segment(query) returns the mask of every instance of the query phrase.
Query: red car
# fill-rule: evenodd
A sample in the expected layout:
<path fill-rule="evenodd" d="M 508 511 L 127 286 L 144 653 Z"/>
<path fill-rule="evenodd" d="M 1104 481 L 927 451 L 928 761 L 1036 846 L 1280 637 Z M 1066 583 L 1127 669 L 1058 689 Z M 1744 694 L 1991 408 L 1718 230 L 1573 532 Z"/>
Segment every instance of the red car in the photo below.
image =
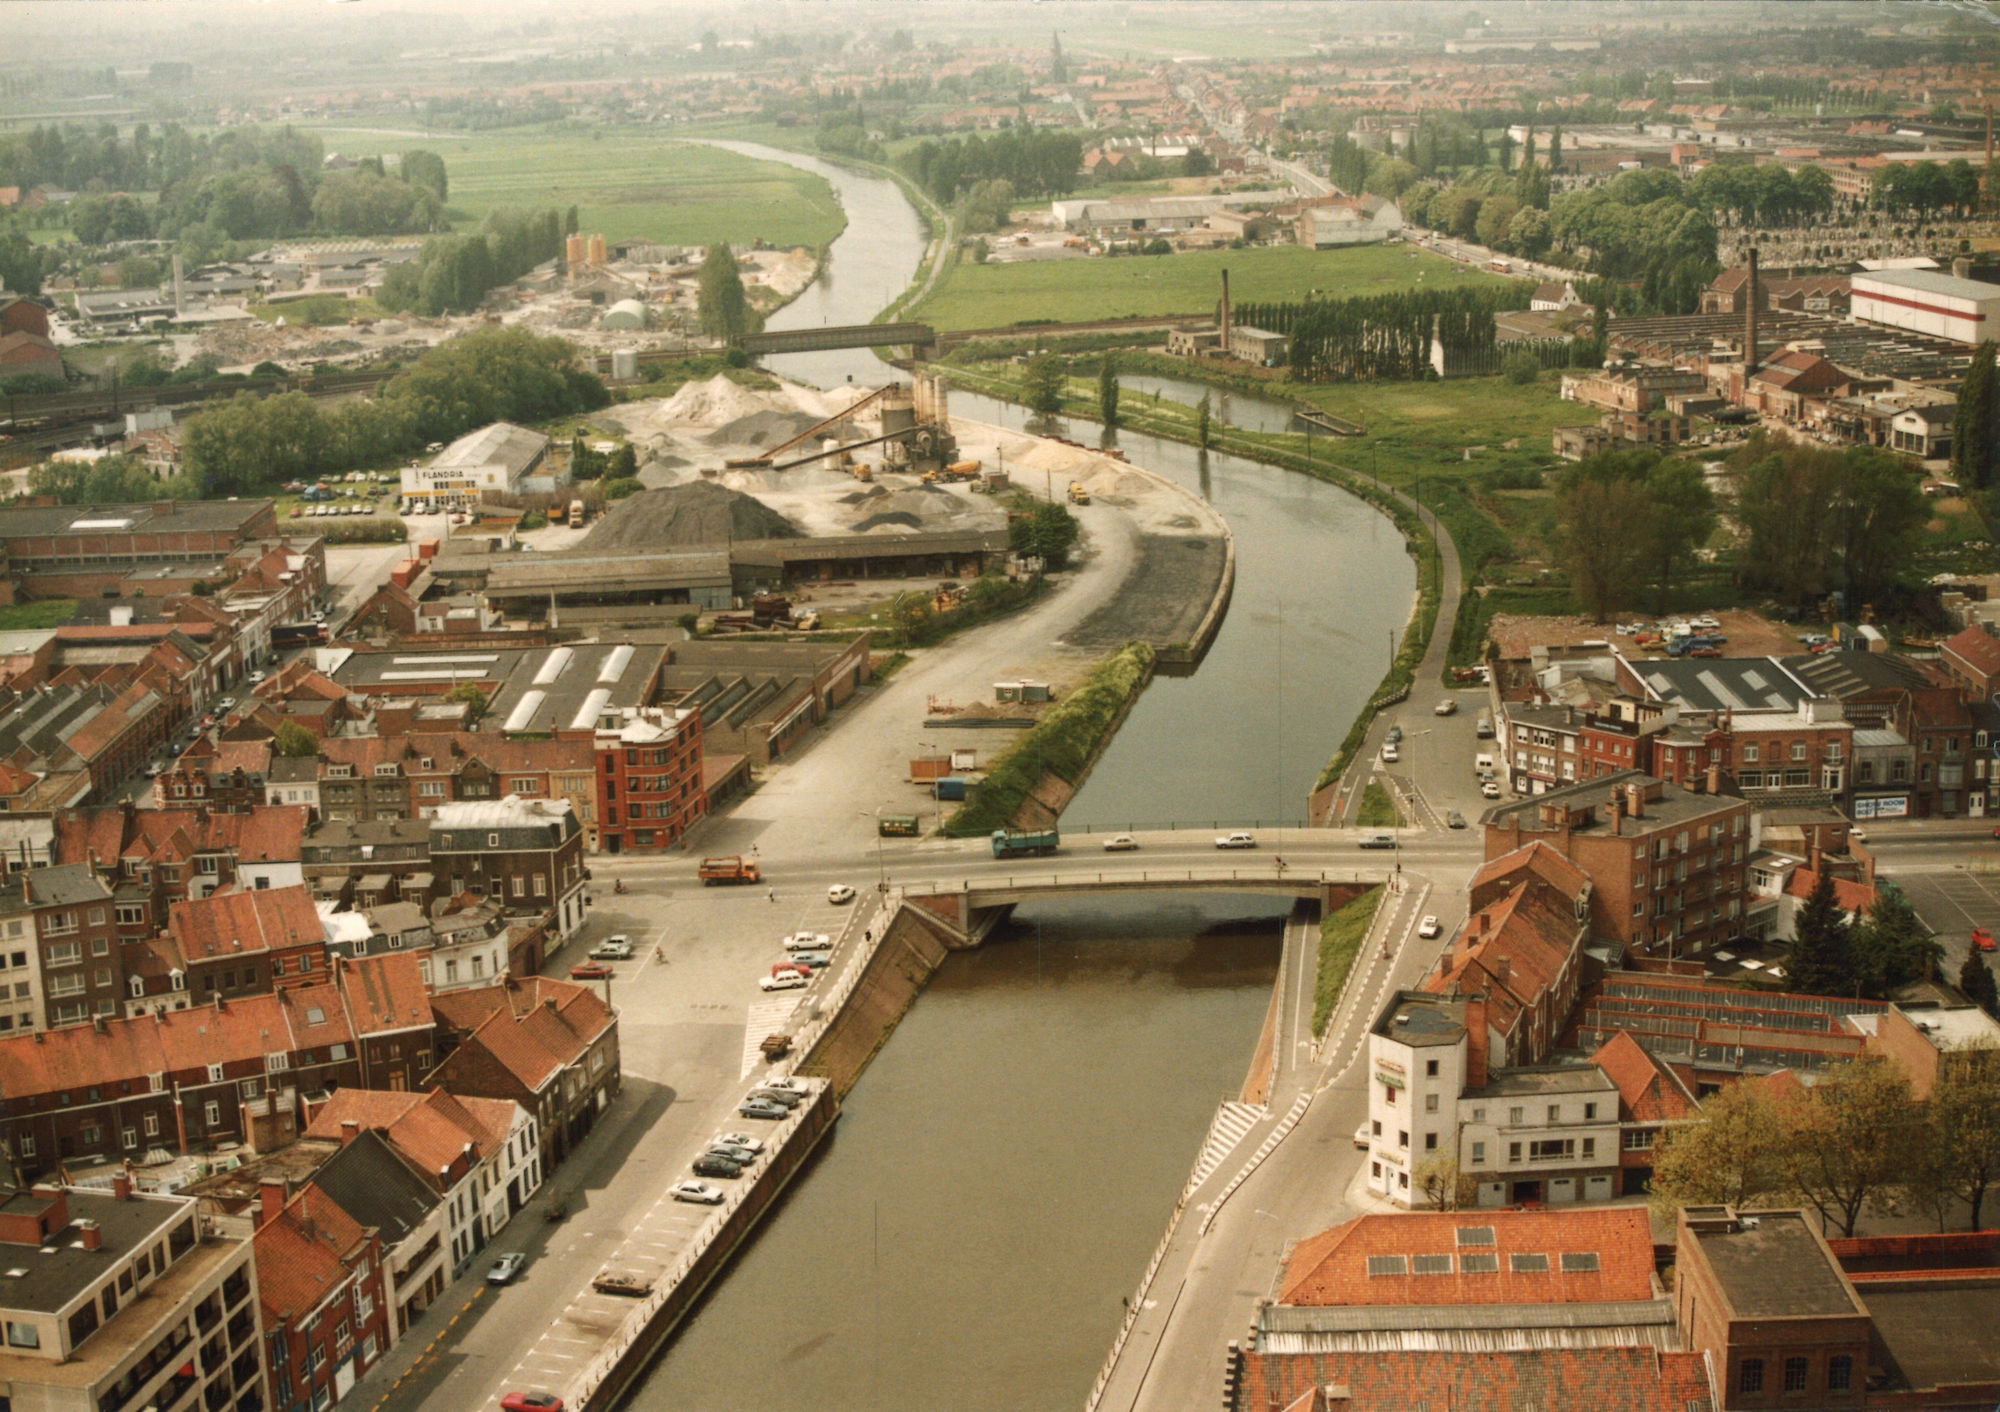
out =
<path fill-rule="evenodd" d="M 616 974 L 610 965 L 595 961 L 587 961 L 572 967 L 569 973 L 572 979 L 583 980 L 593 980 L 609 978 Z"/>
<path fill-rule="evenodd" d="M 809 981 L 812 979 L 812 969 L 803 962 L 782 962 L 773 965 L 770 974 L 774 977 L 787 973 L 800 975 Z"/>
<path fill-rule="evenodd" d="M 1976 927 L 1971 930 L 1970 937 L 1973 946 L 1979 951 L 1990 952 L 1996 950 L 1996 944 L 1990 930 L 1984 927 Z"/>
<path fill-rule="evenodd" d="M 557 1395 L 545 1391 L 510 1392 L 501 1399 L 501 1407 L 507 1412 L 564 1412 L 564 1402 Z"/>

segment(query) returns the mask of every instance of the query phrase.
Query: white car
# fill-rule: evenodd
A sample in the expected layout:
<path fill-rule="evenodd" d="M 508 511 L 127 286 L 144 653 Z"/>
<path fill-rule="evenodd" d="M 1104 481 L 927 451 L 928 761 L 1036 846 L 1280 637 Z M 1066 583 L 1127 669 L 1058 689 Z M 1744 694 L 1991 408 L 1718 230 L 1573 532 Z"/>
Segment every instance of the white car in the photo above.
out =
<path fill-rule="evenodd" d="M 1113 836 L 1105 840 L 1103 844 L 1103 850 L 1108 852 L 1136 851 L 1139 845 L 1131 834 L 1126 833 Z"/>
<path fill-rule="evenodd" d="M 676 1182 L 670 1190 L 674 1200 L 699 1204 L 718 1205 L 723 1202 L 723 1191 L 707 1182 L 692 1180 Z"/>
<path fill-rule="evenodd" d="M 827 895 L 829 903 L 833 905 L 843 905 L 853 901 L 856 895 L 855 891 L 851 886 L 844 884 L 836 884 L 829 887 Z"/>
<path fill-rule="evenodd" d="M 1447 698 L 1440 701 L 1434 708 L 1434 715 L 1441 717 L 1447 717 L 1456 713 L 1458 706 L 1455 700 Z"/>
<path fill-rule="evenodd" d="M 760 978 L 758 983 L 761 989 L 767 992 L 781 991 L 806 987 L 810 983 L 806 977 L 794 971 L 786 971 L 773 975 L 767 975 Z"/>
<path fill-rule="evenodd" d="M 1427 939 L 1433 939 L 1441 935 L 1441 924 L 1439 918 L 1434 915 L 1425 915 L 1420 922 L 1417 933 L 1420 938 Z"/>
<path fill-rule="evenodd" d="M 1481 793 L 1484 798 L 1495 801 L 1501 797 L 1501 791 L 1497 781 L 1487 780 L 1481 784 Z"/>
<path fill-rule="evenodd" d="M 1399 747 L 1394 743 L 1384 743 L 1380 752 L 1382 762 L 1386 764 L 1395 764 L 1400 762 Z"/>
<path fill-rule="evenodd" d="M 764 1080 L 760 1088 L 797 1094 L 803 1096 L 809 1094 L 810 1090 L 802 1081 L 790 1076 L 782 1076 Z"/>
<path fill-rule="evenodd" d="M 1214 846 L 1218 849 L 1251 849 L 1257 846 L 1253 833 L 1240 831 L 1217 837 L 1214 841 Z"/>
<path fill-rule="evenodd" d="M 609 937 L 590 949 L 589 953 L 590 958 L 600 960 L 630 960 L 635 952 L 628 938 L 621 933 Z"/>
<path fill-rule="evenodd" d="M 787 952 L 815 951 L 830 949 L 831 942 L 827 934 L 801 931 L 785 936 L 782 945 Z"/>
<path fill-rule="evenodd" d="M 750 1135 L 743 1133 L 724 1133 L 718 1135 L 712 1140 L 713 1144 L 744 1148 L 755 1154 L 761 1154 L 764 1150 L 764 1142 Z"/>
<path fill-rule="evenodd" d="M 1356 1129 L 1354 1135 L 1354 1143 L 1356 1147 L 1364 1151 L 1369 1149 L 1372 1135 L 1370 1124 L 1366 1122 Z"/>

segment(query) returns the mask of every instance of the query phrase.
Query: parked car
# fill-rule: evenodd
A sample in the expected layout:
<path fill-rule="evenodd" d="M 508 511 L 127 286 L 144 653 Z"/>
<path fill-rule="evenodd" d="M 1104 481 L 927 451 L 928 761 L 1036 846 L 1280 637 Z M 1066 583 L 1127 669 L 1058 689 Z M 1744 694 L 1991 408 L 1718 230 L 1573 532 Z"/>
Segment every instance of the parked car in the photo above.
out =
<path fill-rule="evenodd" d="M 1489 779 L 1481 784 L 1481 796 L 1492 801 L 1501 798 L 1501 791 L 1497 782 Z"/>
<path fill-rule="evenodd" d="M 505 1412 L 564 1412 L 565 1404 L 557 1395 L 545 1391 L 510 1392 L 501 1399 L 501 1406 Z"/>
<path fill-rule="evenodd" d="M 705 1155 L 721 1157 L 736 1164 L 740 1167 L 748 1167 L 756 1161 L 758 1154 L 745 1148 L 729 1144 L 712 1143 L 705 1151 Z"/>
<path fill-rule="evenodd" d="M 1976 927 L 1971 930 L 1970 939 L 1973 946 L 1978 950 L 1984 952 L 1993 952 L 1996 948 L 1996 944 L 1989 928 L 1982 927 Z"/>
<path fill-rule="evenodd" d="M 1456 810 L 1448 810 L 1446 816 L 1446 822 L 1449 829 L 1463 829 L 1467 827 L 1467 822 L 1463 814 Z"/>
<path fill-rule="evenodd" d="M 785 936 L 782 944 L 787 951 L 828 950 L 832 947 L 828 934 L 801 931 Z"/>
<path fill-rule="evenodd" d="M 692 1168 L 696 1176 L 729 1179 L 733 1179 L 741 1175 L 744 1165 L 711 1153 L 705 1153 L 693 1161 Z"/>
<path fill-rule="evenodd" d="M 526 1255 L 519 1252 L 510 1252 L 500 1256 L 490 1267 L 486 1277 L 487 1283 L 491 1285 L 505 1285 L 511 1283 L 526 1262 Z"/>
<path fill-rule="evenodd" d="M 684 1180 L 674 1184 L 669 1190 L 674 1200 L 699 1204 L 720 1205 L 725 1195 L 720 1189 L 706 1182 L 695 1180 Z"/>
<path fill-rule="evenodd" d="M 760 1090 L 792 1093 L 804 1097 L 812 1091 L 802 1081 L 790 1076 L 777 1076 L 765 1080 L 760 1086 Z"/>
<path fill-rule="evenodd" d="M 851 886 L 844 884 L 836 884 L 829 887 L 827 895 L 829 903 L 833 905 L 844 905 L 853 901 L 855 897 L 855 891 Z"/>
<path fill-rule="evenodd" d="M 810 971 L 822 970 L 829 965 L 831 960 L 831 952 L 815 952 L 793 952 L 789 959 L 792 964 L 806 967 Z"/>
<path fill-rule="evenodd" d="M 1398 745 L 1393 742 L 1384 742 L 1380 754 L 1382 762 L 1386 764 L 1398 764 L 1400 758 Z"/>
<path fill-rule="evenodd" d="M 1420 938 L 1427 939 L 1436 939 L 1441 933 L 1441 924 L 1439 918 L 1434 915 L 1425 915 L 1420 922 L 1417 933 Z"/>
<path fill-rule="evenodd" d="M 1130 833 L 1124 833 L 1107 838 L 1103 844 L 1103 851 L 1110 852 L 1136 851 L 1139 845 Z"/>
<path fill-rule="evenodd" d="M 1403 737 L 1404 733 L 1399 725 L 1391 725 L 1386 732 L 1385 740 L 1388 745 L 1399 745 Z"/>
<path fill-rule="evenodd" d="M 1257 846 L 1254 834 L 1240 831 L 1217 837 L 1214 841 L 1214 846 L 1218 849 L 1251 849 Z"/>
<path fill-rule="evenodd" d="M 571 979 L 586 980 L 607 979 L 615 974 L 612 966 L 598 961 L 587 961 L 573 966 L 569 973 Z"/>
<path fill-rule="evenodd" d="M 631 942 L 624 934 L 618 934 L 607 938 L 590 949 L 589 957 L 599 960 L 630 960 L 634 954 Z"/>
<path fill-rule="evenodd" d="M 145 768 L 144 774 L 149 778 L 157 778 L 163 771 L 163 765 L 159 762 L 155 761 L 149 763 Z"/>
<path fill-rule="evenodd" d="M 758 982 L 761 990 L 772 992 L 803 988 L 809 984 L 810 976 L 795 970 L 779 971 L 774 967 L 774 973 L 760 978 Z"/>
<path fill-rule="evenodd" d="M 1455 714 L 1458 708 L 1456 700 L 1446 698 L 1438 702 L 1434 709 L 1434 715 L 1441 717 L 1447 717 Z"/>
<path fill-rule="evenodd" d="M 1365 1151 L 1370 1147 L 1372 1133 L 1371 1135 L 1370 1123 L 1365 1122 L 1355 1130 L 1353 1140 L 1356 1147 Z"/>
<path fill-rule="evenodd" d="M 711 1143 L 738 1147 L 748 1150 L 754 1155 L 763 1153 L 764 1142 L 746 1133 L 735 1132 L 718 1134 Z"/>
<path fill-rule="evenodd" d="M 773 964 L 770 972 L 771 976 L 793 975 L 801 977 L 809 981 L 811 977 L 811 968 L 802 962 L 793 960 Z"/>
<path fill-rule="evenodd" d="M 786 1089 L 776 1089 L 760 1086 L 752 1091 L 751 1097 L 774 1103 L 789 1110 L 798 1106 L 805 1101 L 805 1095 Z"/>
<path fill-rule="evenodd" d="M 738 1107 L 739 1115 L 748 1118 L 764 1120 L 779 1120 L 788 1117 L 790 1110 L 786 1105 L 753 1096 L 744 1100 Z"/>

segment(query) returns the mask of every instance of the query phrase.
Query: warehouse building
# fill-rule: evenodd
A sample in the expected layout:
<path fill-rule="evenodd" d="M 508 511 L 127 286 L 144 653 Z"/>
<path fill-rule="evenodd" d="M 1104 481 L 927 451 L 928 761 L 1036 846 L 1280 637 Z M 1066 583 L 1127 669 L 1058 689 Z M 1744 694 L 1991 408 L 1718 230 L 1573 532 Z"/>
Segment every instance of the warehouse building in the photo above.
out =
<path fill-rule="evenodd" d="M 1852 312 L 1855 319 L 1974 345 L 1994 336 L 2000 325 L 2000 286 L 1931 271 L 1897 270 L 1858 274 L 1852 278 Z"/>
<path fill-rule="evenodd" d="M 429 465 L 405 467 L 401 475 L 401 495 L 419 502 L 419 510 L 464 509 L 477 504 L 486 491 L 514 494 L 552 491 L 560 481 L 543 469 L 551 442 L 547 436 L 509 423 L 496 422 L 451 442 Z"/>

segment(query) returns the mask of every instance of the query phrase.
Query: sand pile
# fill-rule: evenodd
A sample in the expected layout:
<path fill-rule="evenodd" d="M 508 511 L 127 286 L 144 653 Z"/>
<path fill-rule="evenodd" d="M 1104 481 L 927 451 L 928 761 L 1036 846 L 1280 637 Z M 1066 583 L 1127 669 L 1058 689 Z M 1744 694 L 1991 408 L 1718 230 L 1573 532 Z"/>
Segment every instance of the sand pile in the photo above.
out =
<path fill-rule="evenodd" d="M 800 530 L 784 517 L 753 498 L 723 486 L 703 481 L 694 481 L 666 488 L 642 491 L 616 504 L 582 541 L 581 547 L 599 553 L 636 553 L 747 540 L 802 537 Z"/>
<path fill-rule="evenodd" d="M 705 381 L 687 383 L 662 404 L 658 404 L 654 414 L 658 420 L 714 429 L 744 417 L 770 410 L 774 402 L 783 400 L 742 387 L 725 376 L 719 374 Z"/>

